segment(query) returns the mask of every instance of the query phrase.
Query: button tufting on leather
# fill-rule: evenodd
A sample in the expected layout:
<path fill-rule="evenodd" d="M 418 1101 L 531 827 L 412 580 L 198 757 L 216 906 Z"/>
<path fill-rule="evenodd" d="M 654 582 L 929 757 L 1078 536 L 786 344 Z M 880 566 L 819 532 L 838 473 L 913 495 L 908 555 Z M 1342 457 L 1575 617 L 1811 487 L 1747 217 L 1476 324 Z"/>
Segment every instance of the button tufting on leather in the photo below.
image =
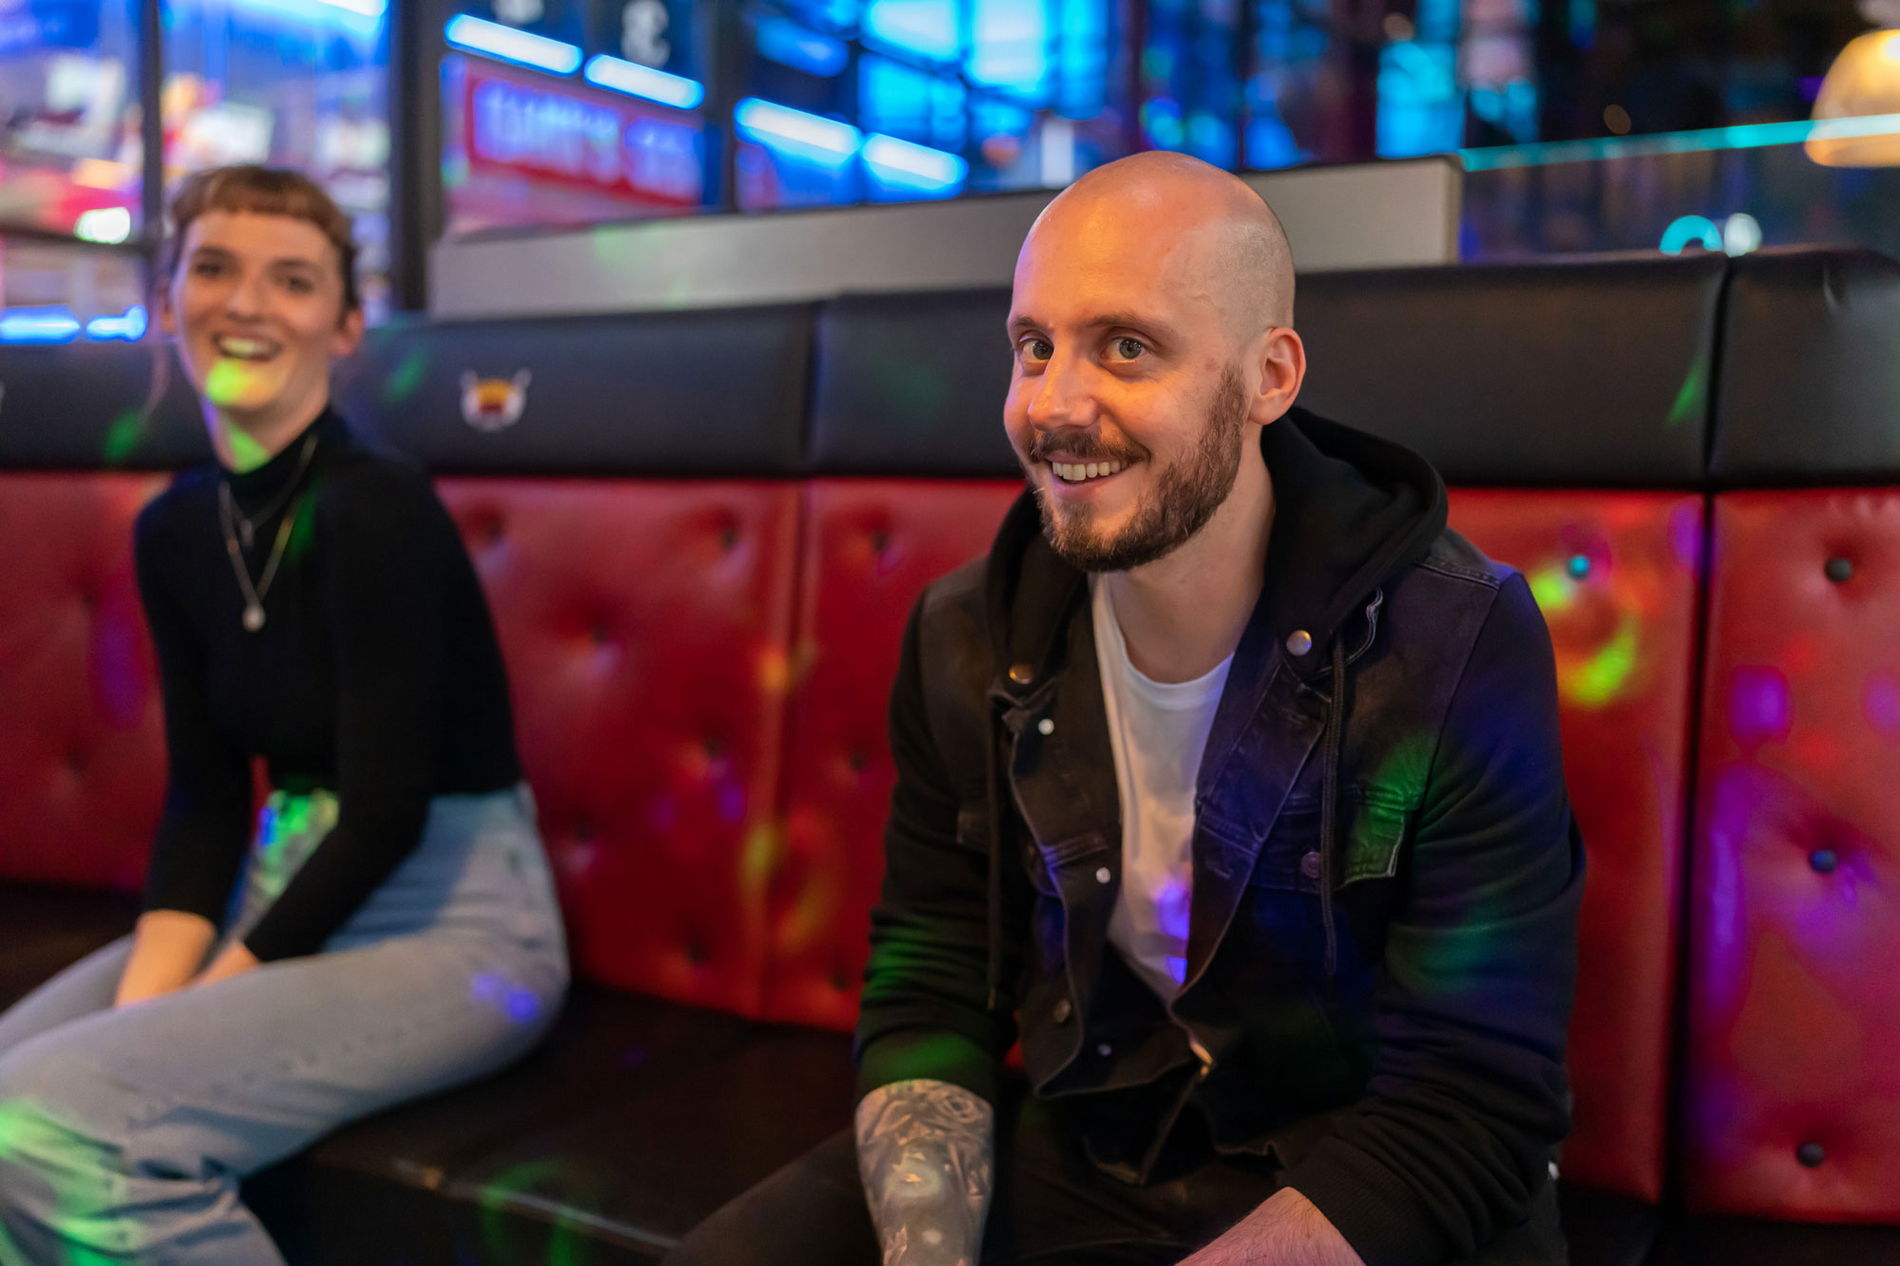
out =
<path fill-rule="evenodd" d="M 1814 851 L 1810 854 L 1809 860 L 1811 868 L 1816 872 L 1822 874 L 1829 874 L 1835 871 L 1838 865 L 1838 857 L 1834 849 L 1822 848 Z"/>
<path fill-rule="evenodd" d="M 1580 580 L 1585 578 L 1589 575 L 1592 568 L 1592 562 L 1588 555 L 1579 553 L 1574 555 L 1568 560 L 1567 569 L 1570 576 L 1574 579 Z"/>
<path fill-rule="evenodd" d="M 1805 1167 L 1816 1168 L 1823 1164 L 1826 1158 L 1824 1146 L 1817 1142 L 1809 1141 L 1801 1144 L 1796 1153 L 1799 1163 Z"/>
<path fill-rule="evenodd" d="M 887 530 L 880 528 L 871 530 L 869 540 L 872 551 L 875 555 L 882 555 L 890 546 L 890 536 Z"/>
<path fill-rule="evenodd" d="M 862 772 L 869 766 L 869 757 L 863 748 L 853 747 L 847 753 L 846 760 L 849 767 L 853 772 Z"/>
<path fill-rule="evenodd" d="M 1851 579 L 1854 569 L 1851 561 L 1842 557 L 1832 557 L 1825 563 L 1825 573 L 1828 579 L 1835 583 L 1843 583 Z"/>

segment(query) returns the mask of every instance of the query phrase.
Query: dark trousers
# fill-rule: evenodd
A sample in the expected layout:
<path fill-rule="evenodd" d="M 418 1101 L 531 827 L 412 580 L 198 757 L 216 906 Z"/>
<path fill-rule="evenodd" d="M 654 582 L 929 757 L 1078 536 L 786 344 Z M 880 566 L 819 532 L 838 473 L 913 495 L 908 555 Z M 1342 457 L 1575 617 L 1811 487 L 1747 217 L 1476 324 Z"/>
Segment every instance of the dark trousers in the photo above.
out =
<path fill-rule="evenodd" d="M 1157 1181 L 1134 1187 L 1107 1176 L 1087 1161 L 1048 1105 L 1018 1091 L 998 1110 L 997 1177 L 979 1266 L 1172 1266 L 1223 1233 L 1278 1190 L 1276 1167 L 1265 1159 L 1220 1157 L 1192 1148 Z M 879 1266 L 880 1256 L 858 1173 L 854 1138 L 845 1130 L 712 1214 L 665 1259 L 665 1266 Z M 1563 1266 L 1565 1256 L 1553 1185 L 1546 1185 L 1527 1224 L 1506 1232 L 1467 1266 Z"/>

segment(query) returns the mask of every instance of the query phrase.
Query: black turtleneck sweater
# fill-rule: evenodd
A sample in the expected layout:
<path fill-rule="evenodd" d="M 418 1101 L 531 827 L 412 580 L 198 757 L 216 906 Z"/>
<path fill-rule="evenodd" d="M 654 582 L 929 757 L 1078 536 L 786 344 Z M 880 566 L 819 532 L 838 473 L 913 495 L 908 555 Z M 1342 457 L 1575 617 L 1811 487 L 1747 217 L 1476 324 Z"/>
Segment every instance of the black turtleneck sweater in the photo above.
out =
<path fill-rule="evenodd" d="M 145 908 L 181 910 L 221 923 L 250 834 L 252 755 L 265 758 L 273 786 L 287 790 L 332 789 L 340 802 L 338 823 L 245 940 L 264 962 L 316 952 L 414 848 L 432 795 L 503 790 L 519 779 L 505 671 L 485 601 L 460 538 L 422 470 L 359 445 L 336 414 L 326 412 L 270 461 L 253 471 L 228 475 L 214 465 L 182 473 L 138 518 L 135 549 L 141 597 L 157 650 L 166 716 L 169 787 L 146 883 Z M 254 583 L 264 570 L 285 514 L 295 514 L 288 546 L 263 602 L 267 622 L 255 633 L 243 628 L 244 597 L 227 552 L 217 489 L 226 479 L 246 516 L 284 506 L 257 523 L 247 558 Z M 317 442 L 309 467 L 298 477 L 299 455 L 313 433 Z"/>

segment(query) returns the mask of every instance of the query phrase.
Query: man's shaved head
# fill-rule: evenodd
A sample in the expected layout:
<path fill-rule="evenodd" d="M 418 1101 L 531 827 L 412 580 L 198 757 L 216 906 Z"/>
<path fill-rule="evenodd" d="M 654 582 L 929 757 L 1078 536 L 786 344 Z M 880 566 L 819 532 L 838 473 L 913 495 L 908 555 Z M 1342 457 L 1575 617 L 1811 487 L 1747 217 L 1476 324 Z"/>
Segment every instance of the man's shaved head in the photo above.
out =
<path fill-rule="evenodd" d="M 1291 253 L 1280 220 L 1258 193 L 1236 176 L 1185 154 L 1157 151 L 1137 154 L 1089 171 L 1057 196 L 1043 211 L 1023 243 L 1026 257 L 1046 235 L 1090 234 L 1091 225 L 1115 222 L 1121 229 L 1151 230 L 1156 248 L 1180 251 L 1179 266 L 1189 271 L 1190 282 L 1225 312 L 1233 336 L 1244 341 L 1273 326 L 1292 326 L 1295 281 Z"/>
<path fill-rule="evenodd" d="M 1015 361 L 1004 426 L 1042 505 L 1045 533 L 1058 554 L 1085 571 L 1132 571 L 1160 561 L 1200 534 L 1222 511 L 1252 532 L 1270 501 L 1269 477 L 1255 437 L 1292 407 L 1304 374 L 1304 346 L 1292 327 L 1294 278 L 1287 242 L 1276 216 L 1250 187 L 1233 176 L 1185 155 L 1151 151 L 1089 172 L 1053 200 L 1031 228 L 1017 260 L 1008 330 Z"/>

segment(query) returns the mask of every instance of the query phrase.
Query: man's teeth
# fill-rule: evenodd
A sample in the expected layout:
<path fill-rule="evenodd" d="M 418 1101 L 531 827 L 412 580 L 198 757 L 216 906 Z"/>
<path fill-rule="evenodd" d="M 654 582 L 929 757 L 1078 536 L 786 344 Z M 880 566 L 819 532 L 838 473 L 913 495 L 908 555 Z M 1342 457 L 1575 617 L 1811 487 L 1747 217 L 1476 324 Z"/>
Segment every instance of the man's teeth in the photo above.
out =
<path fill-rule="evenodd" d="M 221 355 L 244 359 L 262 359 L 276 352 L 275 344 L 260 339 L 226 336 L 215 341 Z"/>
<path fill-rule="evenodd" d="M 1126 462 L 1112 461 L 1097 463 L 1051 463 L 1051 468 L 1057 476 L 1067 482 L 1078 482 L 1115 474 L 1125 468 Z"/>

